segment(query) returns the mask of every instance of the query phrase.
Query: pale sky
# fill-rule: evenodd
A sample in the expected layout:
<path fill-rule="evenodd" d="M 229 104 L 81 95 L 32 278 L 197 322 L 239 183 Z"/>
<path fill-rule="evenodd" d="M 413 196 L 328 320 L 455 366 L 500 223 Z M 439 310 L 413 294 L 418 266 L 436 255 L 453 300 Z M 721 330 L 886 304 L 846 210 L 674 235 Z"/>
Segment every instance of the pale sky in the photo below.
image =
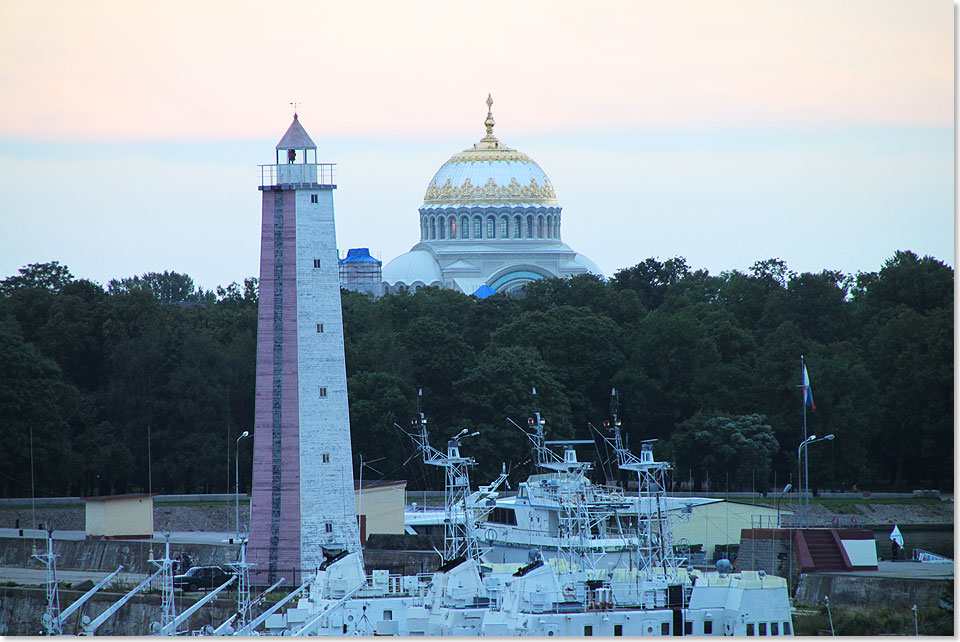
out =
<path fill-rule="evenodd" d="M 443 161 L 482 137 L 486 93 L 493 93 L 497 137 L 533 157 L 549 175 L 563 207 L 563 241 L 595 261 L 608 276 L 652 256 L 685 256 L 693 268 L 746 269 L 756 260 L 779 256 L 794 270 L 875 270 L 899 248 L 954 262 L 954 4 L 949 0 L 767 0 L 536 2 L 319 2 L 0 0 L 0 279 L 28 263 L 61 260 L 78 276 L 100 281 L 165 269 L 186 272 L 207 289 L 258 274 L 260 209 L 258 164 L 270 163 L 297 100 L 301 122 L 318 145 L 320 161 L 339 163 L 336 209 L 339 248 L 366 247 L 386 262 L 418 242 L 418 212 L 426 186 Z"/>

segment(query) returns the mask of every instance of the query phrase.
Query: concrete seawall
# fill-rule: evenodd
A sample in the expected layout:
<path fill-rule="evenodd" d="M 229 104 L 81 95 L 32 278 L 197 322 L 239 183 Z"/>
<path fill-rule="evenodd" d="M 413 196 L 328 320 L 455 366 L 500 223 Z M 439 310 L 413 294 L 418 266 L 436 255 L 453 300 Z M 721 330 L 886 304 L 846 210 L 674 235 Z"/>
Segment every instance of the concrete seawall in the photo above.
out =
<path fill-rule="evenodd" d="M 181 532 L 186 531 L 231 532 L 235 531 L 236 509 L 231 500 L 208 499 L 203 502 L 194 498 L 204 496 L 167 496 L 154 498 L 154 530 L 158 532 L 167 531 Z M 34 528 L 40 523 L 58 530 L 85 530 L 85 508 L 81 500 L 74 498 L 56 498 L 37 503 L 35 510 L 21 500 L 0 500 L 0 528 Z M 239 499 L 240 524 L 249 523 L 249 500 L 245 496 Z"/>
<path fill-rule="evenodd" d="M 809 573 L 801 576 L 794 601 L 799 604 L 822 605 L 824 596 L 829 596 L 831 605 L 868 606 L 879 608 L 909 607 L 915 604 L 919 607 L 937 607 L 943 592 L 952 581 L 945 579 L 871 577 L 826 573 Z"/>
<path fill-rule="evenodd" d="M 123 564 L 125 573 L 153 573 L 157 568 L 148 561 L 151 547 L 157 557 L 162 557 L 165 545 L 154 542 L 127 540 L 55 540 L 54 545 L 58 569 L 92 570 L 110 572 Z M 188 554 L 193 565 L 223 565 L 229 555 L 235 560 L 238 546 L 226 544 L 171 544 L 171 558 L 180 559 L 182 554 Z M 38 562 L 30 558 L 35 540 L 28 538 L 0 538 L 0 567 L 23 567 L 40 568 Z M 38 549 L 45 552 L 46 542 L 38 541 Z"/>
<path fill-rule="evenodd" d="M 41 618 L 46 608 L 45 589 L 0 587 L 0 636 L 26 635 L 35 636 L 39 634 Z M 150 623 L 158 621 L 161 613 L 160 595 L 139 595 L 132 598 L 96 631 L 96 635 L 121 636 L 151 635 Z M 206 625 L 218 625 L 230 617 L 236 610 L 236 597 L 222 599 L 218 597 L 202 608 L 180 627 L 182 631 L 197 630 Z M 101 592 L 95 595 L 65 622 L 64 635 L 75 635 L 81 633 L 80 620 L 85 614 L 92 619 L 104 611 L 120 598 L 122 594 L 106 594 Z M 60 606 L 64 609 L 84 594 L 80 591 L 60 590 Z M 177 612 L 181 613 L 203 596 L 192 596 L 188 599 L 178 595 L 176 602 Z"/>

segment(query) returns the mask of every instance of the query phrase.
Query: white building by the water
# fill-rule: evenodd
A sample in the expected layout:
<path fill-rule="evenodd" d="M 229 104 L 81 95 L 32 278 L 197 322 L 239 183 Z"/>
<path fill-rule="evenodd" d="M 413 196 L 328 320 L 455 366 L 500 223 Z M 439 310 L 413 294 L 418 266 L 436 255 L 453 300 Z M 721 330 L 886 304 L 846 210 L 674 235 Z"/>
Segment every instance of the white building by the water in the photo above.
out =
<path fill-rule="evenodd" d="M 561 238 L 561 207 L 552 184 L 540 166 L 527 155 L 504 145 L 493 134 L 492 98 L 487 98 L 486 135 L 470 148 L 455 154 L 441 166 L 429 184 L 420 210 L 420 241 L 408 252 L 394 259 L 383 267 L 384 291 L 416 290 L 424 286 L 435 286 L 483 296 L 498 292 L 514 292 L 527 283 L 541 278 L 570 277 L 586 273 L 603 274 L 594 262 L 570 248 Z"/>

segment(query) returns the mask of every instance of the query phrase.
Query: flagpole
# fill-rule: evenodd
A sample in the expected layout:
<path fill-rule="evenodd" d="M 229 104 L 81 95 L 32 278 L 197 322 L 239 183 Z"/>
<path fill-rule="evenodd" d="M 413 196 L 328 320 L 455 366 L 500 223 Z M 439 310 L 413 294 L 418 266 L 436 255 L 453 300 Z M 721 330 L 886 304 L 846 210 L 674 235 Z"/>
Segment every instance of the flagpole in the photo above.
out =
<path fill-rule="evenodd" d="M 803 461 L 804 469 L 803 473 L 804 483 L 801 487 L 804 491 L 801 501 L 802 507 L 800 525 L 803 526 L 809 508 L 808 485 L 808 454 L 806 449 L 803 454 Z M 803 418 L 803 436 L 805 442 L 807 438 L 806 397 L 807 391 L 806 382 L 803 376 L 805 368 L 803 355 L 801 355 L 801 375 L 802 399 L 801 399 Z"/>
<path fill-rule="evenodd" d="M 805 523 L 810 510 L 810 468 L 807 464 L 807 456 L 809 449 L 803 450 L 803 482 L 804 486 L 803 501 L 803 523 Z M 803 438 L 805 442 L 807 438 L 807 390 L 806 381 L 803 381 L 803 399 L 801 402 L 803 405 Z M 803 355 L 800 355 L 800 367 L 801 371 L 800 376 L 803 376 L 805 366 L 803 362 Z"/>

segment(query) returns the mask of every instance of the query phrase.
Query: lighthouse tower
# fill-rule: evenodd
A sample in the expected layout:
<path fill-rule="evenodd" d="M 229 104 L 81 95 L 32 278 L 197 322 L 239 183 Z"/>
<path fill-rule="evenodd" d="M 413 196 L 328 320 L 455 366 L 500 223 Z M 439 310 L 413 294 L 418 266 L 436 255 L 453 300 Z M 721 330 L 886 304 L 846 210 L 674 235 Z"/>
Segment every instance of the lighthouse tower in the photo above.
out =
<path fill-rule="evenodd" d="M 317 148 L 296 116 L 276 148 L 276 164 L 261 165 L 262 221 L 257 348 L 253 480 L 248 558 L 257 582 L 274 582 L 281 577 L 295 583 L 325 560 L 321 548 L 360 550 L 355 504 L 333 199 L 334 164 L 317 162 Z"/>

